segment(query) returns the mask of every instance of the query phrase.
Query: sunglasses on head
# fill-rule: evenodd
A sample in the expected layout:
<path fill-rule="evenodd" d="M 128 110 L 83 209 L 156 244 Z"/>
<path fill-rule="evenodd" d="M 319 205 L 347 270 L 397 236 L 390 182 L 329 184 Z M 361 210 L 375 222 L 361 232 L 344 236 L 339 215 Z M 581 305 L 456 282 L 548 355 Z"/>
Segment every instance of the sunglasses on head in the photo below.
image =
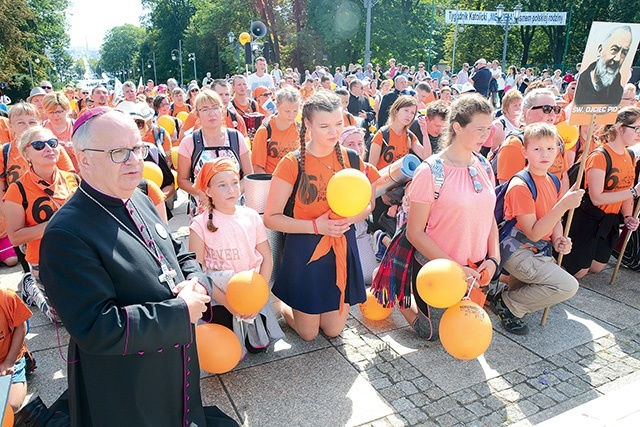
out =
<path fill-rule="evenodd" d="M 270 92 L 266 92 L 262 94 L 259 96 L 265 97 L 270 96 L 273 94 Z"/>
<path fill-rule="evenodd" d="M 190 92 L 199 92 L 199 89 L 197 88 L 193 88 L 195 89 L 191 89 Z"/>
<path fill-rule="evenodd" d="M 57 147 L 59 142 L 57 138 L 52 138 L 48 140 L 39 140 L 33 141 L 29 144 L 37 151 L 42 151 L 45 147 L 47 145 L 52 148 L 56 148 Z"/>
<path fill-rule="evenodd" d="M 562 108 L 561 106 L 543 105 L 539 105 L 541 106 L 536 106 L 531 108 L 531 110 L 542 109 L 543 113 L 545 114 L 549 114 L 553 111 L 556 114 L 560 114 L 561 110 L 562 112 Z"/>
<path fill-rule="evenodd" d="M 47 89 L 53 89 L 51 88 L 53 87 L 44 85 L 42 86 L 41 87 L 41 88 L 46 90 Z"/>

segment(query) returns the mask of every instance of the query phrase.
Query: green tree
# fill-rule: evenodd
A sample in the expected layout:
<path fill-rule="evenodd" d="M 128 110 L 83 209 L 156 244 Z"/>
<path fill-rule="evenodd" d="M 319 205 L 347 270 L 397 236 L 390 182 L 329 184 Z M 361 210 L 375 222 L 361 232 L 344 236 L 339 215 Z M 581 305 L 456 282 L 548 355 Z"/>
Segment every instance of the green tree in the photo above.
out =
<path fill-rule="evenodd" d="M 6 82 L 10 80 L 13 75 L 26 69 L 28 70 L 28 58 L 26 49 L 29 35 L 20 24 L 30 19 L 33 19 L 33 13 L 28 5 L 27 0 L 0 0 L 0 65 L 0 81 Z"/>
<path fill-rule="evenodd" d="M 107 72 L 115 73 L 120 70 L 128 70 L 136 65 L 137 54 L 141 44 L 145 37 L 145 29 L 130 24 L 126 24 L 121 26 L 115 27 L 108 31 L 105 36 L 105 40 L 100 50 L 101 57 L 100 64 Z"/>

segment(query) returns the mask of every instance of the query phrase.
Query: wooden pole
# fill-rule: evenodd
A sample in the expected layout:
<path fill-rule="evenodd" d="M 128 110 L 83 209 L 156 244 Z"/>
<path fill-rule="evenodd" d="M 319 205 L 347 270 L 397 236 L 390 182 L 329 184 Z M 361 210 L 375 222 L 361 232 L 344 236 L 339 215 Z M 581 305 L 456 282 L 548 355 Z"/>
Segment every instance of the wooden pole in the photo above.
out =
<path fill-rule="evenodd" d="M 590 153 L 590 148 L 594 130 L 597 115 L 593 114 L 589 127 L 587 137 L 580 162 L 581 162 L 579 168 L 576 180 L 577 183 L 581 183 L 584 173 L 587 158 Z M 564 237 L 568 237 L 575 209 L 568 210 L 567 220 L 564 229 Z M 541 326 L 545 326 L 549 310 L 549 307 L 545 307 L 541 321 Z M 558 254 L 557 264 L 561 266 L 564 254 Z"/>
<path fill-rule="evenodd" d="M 613 285 L 615 281 L 618 272 L 628 243 L 633 232 L 629 230 L 625 237 L 625 239 L 621 248 L 619 257 L 617 262 L 611 279 L 608 285 Z M 640 212 L 640 203 L 637 204 L 632 215 L 637 219 Z"/>

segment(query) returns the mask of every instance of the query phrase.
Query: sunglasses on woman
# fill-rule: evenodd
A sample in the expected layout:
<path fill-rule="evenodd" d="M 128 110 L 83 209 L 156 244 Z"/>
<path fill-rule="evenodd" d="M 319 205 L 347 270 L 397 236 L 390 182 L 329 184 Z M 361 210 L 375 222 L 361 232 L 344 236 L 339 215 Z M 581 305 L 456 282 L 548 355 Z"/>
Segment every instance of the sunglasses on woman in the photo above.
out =
<path fill-rule="evenodd" d="M 135 120 L 136 126 L 137 124 L 138 129 L 144 129 L 145 125 L 145 121 L 143 120 Z"/>
<path fill-rule="evenodd" d="M 553 111 L 556 114 L 560 114 L 561 110 L 562 112 L 562 107 L 560 106 L 545 105 L 541 105 L 539 106 L 531 107 L 531 110 L 542 109 L 543 113 L 545 114 L 549 114 Z"/>
<path fill-rule="evenodd" d="M 29 144 L 33 147 L 34 150 L 38 151 L 42 151 L 45 147 L 47 145 L 51 148 L 55 148 L 57 147 L 59 142 L 57 138 L 52 138 L 48 140 L 39 140 L 33 141 Z"/>

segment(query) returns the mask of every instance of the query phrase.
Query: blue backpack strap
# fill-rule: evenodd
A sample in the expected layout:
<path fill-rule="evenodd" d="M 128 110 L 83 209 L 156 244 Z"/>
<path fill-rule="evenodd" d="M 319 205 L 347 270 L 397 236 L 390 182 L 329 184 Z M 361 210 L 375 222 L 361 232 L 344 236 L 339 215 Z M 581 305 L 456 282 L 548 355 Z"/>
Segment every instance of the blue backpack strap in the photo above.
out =
<path fill-rule="evenodd" d="M 439 156 L 431 156 L 424 161 L 429 164 L 431 171 L 434 184 L 434 199 L 437 200 L 445 178 L 443 162 Z"/>
<path fill-rule="evenodd" d="M 559 195 L 561 188 L 561 183 L 557 176 L 549 172 L 546 173 L 551 177 L 551 178 L 556 188 L 556 191 Z"/>
<path fill-rule="evenodd" d="M 534 202 L 537 198 L 537 188 L 532 176 L 531 175 L 529 171 L 525 169 L 515 174 L 517 175 L 514 175 L 518 177 L 526 183 L 532 195 Z"/>

